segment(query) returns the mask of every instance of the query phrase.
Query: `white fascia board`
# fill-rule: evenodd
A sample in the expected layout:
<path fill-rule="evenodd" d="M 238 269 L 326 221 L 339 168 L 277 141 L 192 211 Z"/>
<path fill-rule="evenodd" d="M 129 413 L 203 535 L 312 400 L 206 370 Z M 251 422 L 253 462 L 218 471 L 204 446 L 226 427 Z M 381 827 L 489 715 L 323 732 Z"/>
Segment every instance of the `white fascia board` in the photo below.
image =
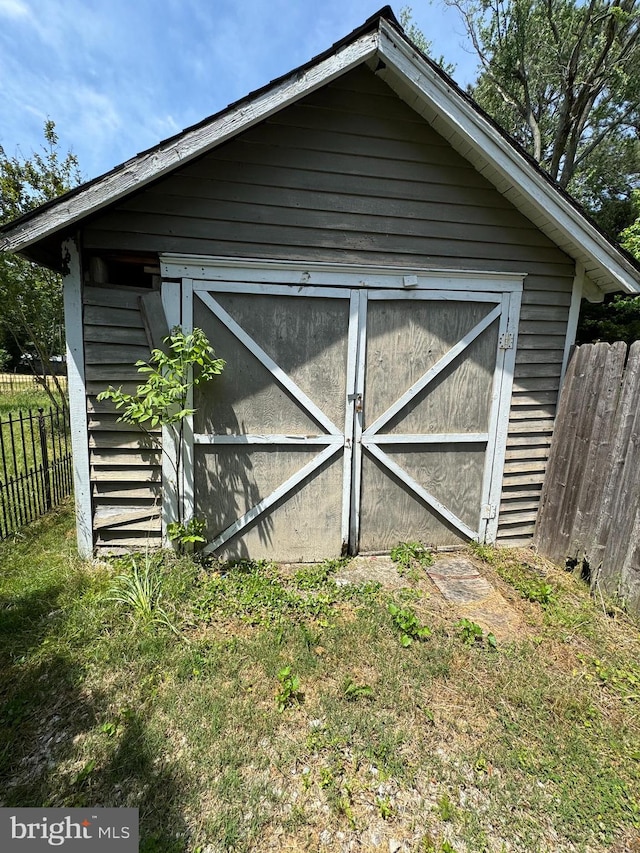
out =
<path fill-rule="evenodd" d="M 379 53 L 386 65 L 396 74 L 450 126 L 467 140 L 471 148 L 513 185 L 517 187 L 537 210 L 560 231 L 568 243 L 577 243 L 608 276 L 614 279 L 626 293 L 640 293 L 640 276 L 619 252 L 559 193 L 505 140 L 495 127 L 468 103 L 431 68 L 398 33 L 382 20 L 380 24 Z"/>
<path fill-rule="evenodd" d="M 114 202 L 185 163 L 205 153 L 335 79 L 373 56 L 377 50 L 379 35 L 375 30 L 340 48 L 337 52 L 302 72 L 294 72 L 281 82 L 269 88 L 251 100 L 213 119 L 205 125 L 183 133 L 180 137 L 145 154 L 138 155 L 125 163 L 123 168 L 108 174 L 83 190 L 36 215 L 0 237 L 0 250 L 8 252 L 20 251 L 60 229 L 68 226 Z"/>

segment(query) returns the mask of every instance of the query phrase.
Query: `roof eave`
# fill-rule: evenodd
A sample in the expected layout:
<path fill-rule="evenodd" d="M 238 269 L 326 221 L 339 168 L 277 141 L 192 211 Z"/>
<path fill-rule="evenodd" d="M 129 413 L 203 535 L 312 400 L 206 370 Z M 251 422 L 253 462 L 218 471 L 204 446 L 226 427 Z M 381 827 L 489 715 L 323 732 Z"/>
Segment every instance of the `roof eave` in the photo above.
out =
<path fill-rule="evenodd" d="M 569 255 L 582 265 L 601 292 L 620 290 L 629 293 L 640 293 L 640 269 L 581 212 L 552 180 L 494 124 L 448 76 L 408 41 L 388 8 L 384 8 L 330 50 L 214 116 L 126 162 L 110 172 L 36 210 L 6 228 L 0 240 L 0 250 L 31 255 L 28 248 L 59 233 L 68 233 L 74 225 L 185 163 L 196 158 L 375 56 L 379 60 L 377 73 L 460 152 L 524 214 Z"/>
<path fill-rule="evenodd" d="M 640 293 L 640 272 L 629 259 L 576 208 L 543 173 L 529 162 L 478 109 L 468 102 L 456 84 L 416 50 L 396 28 L 381 20 L 379 52 L 387 67 L 378 73 L 394 88 L 393 75 L 414 92 L 413 102 L 400 92 L 397 93 L 416 111 L 423 114 L 429 111 L 428 120 L 454 147 L 461 149 L 461 140 L 467 149 L 462 155 L 470 159 L 469 147 L 474 153 L 474 164 L 495 185 L 495 176 L 500 176 L 519 192 L 504 194 L 544 232 L 558 232 L 551 238 L 574 259 L 583 263 L 597 286 L 605 292 L 617 289 L 605 286 L 598 278 L 613 279 L 625 293 Z M 593 275 L 593 261 L 599 268 L 601 276 Z M 543 219 L 547 222 L 546 229 L 541 223 Z"/>
<path fill-rule="evenodd" d="M 101 177 L 20 219 L 0 237 L 0 252 L 21 253 L 30 246 L 62 229 L 66 230 L 87 216 L 92 215 L 116 201 L 212 149 L 314 91 L 374 56 L 378 48 L 379 32 L 377 28 L 339 47 L 335 52 L 315 63 L 295 70 L 269 87 L 259 91 L 252 100 L 240 102 L 238 106 L 225 110 L 203 125 L 199 125 L 168 141 L 135 157 Z"/>

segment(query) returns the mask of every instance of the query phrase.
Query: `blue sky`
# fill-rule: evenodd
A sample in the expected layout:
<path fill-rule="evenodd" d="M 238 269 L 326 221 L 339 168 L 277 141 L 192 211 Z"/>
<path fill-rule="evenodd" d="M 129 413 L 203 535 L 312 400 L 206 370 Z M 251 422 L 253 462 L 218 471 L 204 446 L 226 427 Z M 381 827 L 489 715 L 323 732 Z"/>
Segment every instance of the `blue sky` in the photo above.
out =
<path fill-rule="evenodd" d="M 27 156 L 41 144 L 44 120 L 54 119 L 63 151 L 71 149 L 78 155 L 83 178 L 90 179 L 203 118 L 305 62 L 353 30 L 384 4 L 377 0 L 189 0 L 0 0 L 0 143 L 9 155 L 20 153 Z M 439 1 L 417 0 L 411 4 L 415 22 L 433 43 L 433 52 L 458 65 L 454 77 L 462 86 L 473 80 L 476 63 L 467 48 L 458 16 Z M 406 3 L 392 5 L 397 15 Z"/>

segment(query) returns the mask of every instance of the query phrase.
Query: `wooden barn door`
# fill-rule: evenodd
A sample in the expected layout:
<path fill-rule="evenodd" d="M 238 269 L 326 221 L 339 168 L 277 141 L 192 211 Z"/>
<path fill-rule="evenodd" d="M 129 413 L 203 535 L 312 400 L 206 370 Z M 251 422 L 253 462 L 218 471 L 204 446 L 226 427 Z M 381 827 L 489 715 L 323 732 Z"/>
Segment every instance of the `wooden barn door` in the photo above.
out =
<path fill-rule="evenodd" d="M 204 517 L 213 536 L 206 549 L 230 557 L 274 557 L 289 561 L 313 561 L 346 551 L 349 532 L 349 505 L 354 397 L 348 394 L 355 372 L 358 315 L 348 289 L 302 287 L 208 284 L 193 289 L 193 324 L 203 329 L 227 364 L 221 377 L 201 392 L 196 389 L 193 429 L 193 498 L 197 514 Z"/>
<path fill-rule="evenodd" d="M 400 541 L 417 540 L 437 546 L 451 546 L 473 539 L 494 538 L 502 470 L 501 460 L 505 442 L 499 443 L 500 413 L 505 426 L 511 387 L 506 387 L 505 357 L 509 351 L 512 364 L 514 337 L 508 332 L 510 295 L 497 293 L 381 290 L 368 292 L 361 330 L 358 388 L 362 396 L 356 427 L 352 511 L 352 539 L 362 553 L 387 551 Z"/>
<path fill-rule="evenodd" d="M 183 281 L 183 325 L 201 327 L 227 365 L 221 377 L 194 396 L 196 414 L 186 430 L 185 513 L 205 517 L 210 538 L 206 550 L 227 557 L 269 557 L 292 561 L 316 560 L 346 552 L 386 552 L 400 541 L 417 540 L 438 546 L 459 544 L 471 538 L 491 542 L 495 537 L 515 348 L 520 293 L 470 290 L 405 289 L 400 276 L 346 277 L 345 286 L 311 286 L 255 282 L 248 273 L 232 281 Z"/>

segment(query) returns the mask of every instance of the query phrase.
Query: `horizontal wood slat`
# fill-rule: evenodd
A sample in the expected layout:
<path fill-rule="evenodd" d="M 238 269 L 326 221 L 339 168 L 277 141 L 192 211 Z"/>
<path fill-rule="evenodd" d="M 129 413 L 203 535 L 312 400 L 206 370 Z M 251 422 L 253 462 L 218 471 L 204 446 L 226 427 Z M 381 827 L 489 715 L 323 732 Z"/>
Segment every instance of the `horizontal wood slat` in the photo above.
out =
<path fill-rule="evenodd" d="M 106 286 L 86 286 L 84 293 L 85 348 L 85 365 L 90 458 L 90 474 L 94 531 L 96 547 L 107 550 L 115 541 L 121 549 L 126 541 L 145 546 L 159 544 L 161 491 L 160 454 L 158 443 L 161 437 L 157 429 L 153 438 L 127 424 L 117 422 L 118 414 L 110 401 L 97 402 L 95 395 L 110 385 L 129 383 L 132 388 L 142 379 L 134 364 L 138 360 L 148 361 L 150 354 L 140 309 L 140 297 L 148 290 Z"/>

